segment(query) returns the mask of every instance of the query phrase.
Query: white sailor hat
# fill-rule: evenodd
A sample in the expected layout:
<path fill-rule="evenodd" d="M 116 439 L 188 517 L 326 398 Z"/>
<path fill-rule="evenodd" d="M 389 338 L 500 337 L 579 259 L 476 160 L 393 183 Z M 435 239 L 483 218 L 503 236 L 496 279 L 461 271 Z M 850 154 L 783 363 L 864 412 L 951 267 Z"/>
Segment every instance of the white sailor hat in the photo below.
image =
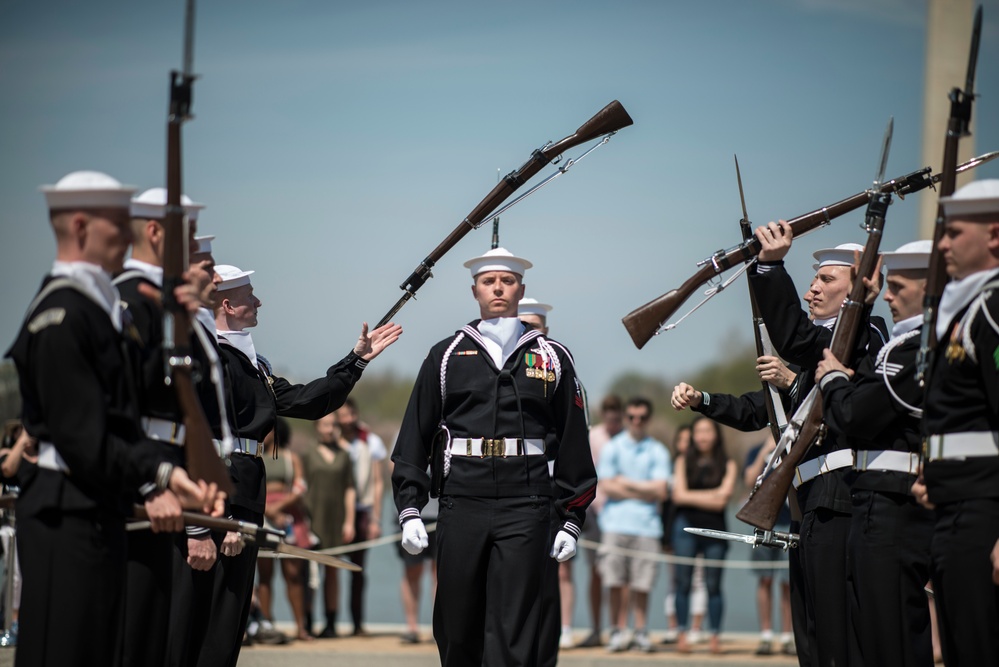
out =
<path fill-rule="evenodd" d="M 813 271 L 826 266 L 852 266 L 854 263 L 854 251 L 863 251 L 865 246 L 855 243 L 845 243 L 832 248 L 820 249 L 812 254 L 817 263 L 812 265 Z"/>
<path fill-rule="evenodd" d="M 219 264 L 215 266 L 215 272 L 219 275 L 222 280 L 217 286 L 217 291 L 224 291 L 250 284 L 250 277 L 255 271 L 244 271 L 232 265 Z"/>
<path fill-rule="evenodd" d="M 160 187 L 156 187 L 147 190 L 131 199 L 130 214 L 134 218 L 163 220 L 166 216 L 167 189 Z M 189 219 L 193 221 L 198 219 L 199 212 L 205 205 L 192 201 L 187 195 L 181 194 L 181 203 Z"/>
<path fill-rule="evenodd" d="M 517 257 L 504 248 L 500 247 L 489 250 L 481 256 L 466 261 L 463 266 L 470 269 L 473 278 L 479 274 L 488 271 L 508 271 L 523 276 L 527 270 L 533 266 L 531 262 L 525 259 Z"/>
<path fill-rule="evenodd" d="M 535 299 L 531 298 L 524 298 L 519 301 L 518 308 L 518 315 L 538 315 L 542 317 L 547 317 L 547 313 L 553 309 L 553 306 L 539 302 Z"/>
<path fill-rule="evenodd" d="M 205 235 L 203 236 L 196 236 L 194 239 L 197 244 L 197 249 L 195 254 L 210 254 L 212 251 L 212 241 L 217 237 L 213 235 Z"/>
<path fill-rule="evenodd" d="M 131 198 L 137 187 L 124 185 L 109 175 L 95 171 L 77 171 L 64 176 L 54 185 L 44 185 L 39 188 L 45 195 L 47 207 L 51 210 L 93 209 L 108 208 L 128 208 Z"/>
<path fill-rule="evenodd" d="M 931 251 L 933 245 L 931 240 L 920 240 L 904 244 L 895 251 L 882 253 L 882 267 L 887 271 L 916 270 L 928 270 Z"/>
<path fill-rule="evenodd" d="M 940 203 L 943 208 L 945 216 L 949 218 L 960 218 L 964 216 L 978 216 L 994 214 L 994 218 L 999 219 L 999 179 L 986 179 L 972 182 L 958 189 L 951 197 L 940 197 Z"/>

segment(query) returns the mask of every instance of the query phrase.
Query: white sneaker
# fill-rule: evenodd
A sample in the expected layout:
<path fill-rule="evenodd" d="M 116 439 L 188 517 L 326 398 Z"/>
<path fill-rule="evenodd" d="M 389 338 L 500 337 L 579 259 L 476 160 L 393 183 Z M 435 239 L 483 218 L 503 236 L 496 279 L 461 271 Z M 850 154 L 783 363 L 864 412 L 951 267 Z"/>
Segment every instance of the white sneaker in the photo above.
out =
<path fill-rule="evenodd" d="M 653 647 L 650 638 L 645 630 L 639 630 L 635 632 L 634 637 L 630 643 L 630 647 L 635 650 L 647 653 L 653 652 Z"/>
<path fill-rule="evenodd" d="M 627 632 L 621 629 L 614 629 L 611 633 L 607 648 L 608 651 L 613 653 L 626 651 L 629 647 L 630 643 L 630 639 Z"/>
<path fill-rule="evenodd" d="M 564 649 L 569 649 L 574 647 L 574 641 L 571 630 L 562 630 L 559 643 L 559 648 Z"/>
<path fill-rule="evenodd" d="M 688 643 L 692 645 L 700 643 L 704 641 L 704 637 L 700 631 L 696 629 L 691 629 L 687 634 L 687 639 Z"/>

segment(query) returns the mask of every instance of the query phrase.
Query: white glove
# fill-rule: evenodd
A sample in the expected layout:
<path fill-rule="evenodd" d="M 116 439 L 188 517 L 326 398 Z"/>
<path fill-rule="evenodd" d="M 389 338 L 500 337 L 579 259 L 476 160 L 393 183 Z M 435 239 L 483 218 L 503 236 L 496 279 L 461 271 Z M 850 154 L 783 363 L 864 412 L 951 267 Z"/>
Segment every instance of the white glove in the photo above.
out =
<path fill-rule="evenodd" d="M 402 534 L 401 545 L 410 555 L 417 555 L 427 548 L 428 544 L 428 535 L 424 525 L 421 519 L 412 519 L 403 524 L 402 529 Z"/>
<path fill-rule="evenodd" d="M 565 531 L 561 530 L 557 533 L 550 555 L 559 562 L 564 562 L 575 556 L 577 549 L 577 540 L 572 535 Z"/>

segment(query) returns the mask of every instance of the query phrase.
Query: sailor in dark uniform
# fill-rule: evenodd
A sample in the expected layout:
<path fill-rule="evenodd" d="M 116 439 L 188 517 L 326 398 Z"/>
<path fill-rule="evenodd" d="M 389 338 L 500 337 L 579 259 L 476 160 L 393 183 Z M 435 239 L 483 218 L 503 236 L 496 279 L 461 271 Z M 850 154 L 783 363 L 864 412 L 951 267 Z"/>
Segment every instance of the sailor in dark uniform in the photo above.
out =
<path fill-rule="evenodd" d="M 166 459 L 179 466 L 185 466 L 183 414 L 177 401 L 175 389 L 166 383 L 163 344 L 163 309 L 159 301 L 145 295 L 142 290 L 162 290 L 167 191 L 157 186 L 134 197 L 131 203 L 132 253 L 114 282 L 120 293 L 136 338 L 139 409 L 144 434 Z M 203 570 L 214 565 L 216 548 L 208 529 L 188 526 L 185 534 L 169 534 L 132 531 L 128 534 L 128 564 L 125 600 L 123 665 L 186 665 L 186 648 L 180 640 L 182 635 L 169 629 L 175 618 L 192 618 L 192 610 L 183 606 L 190 598 L 182 578 L 174 583 L 173 572 L 187 566 L 189 557 Z M 209 367 L 204 351 L 192 333 L 190 347 L 197 361 L 199 384 L 209 383 Z M 181 203 L 188 220 L 191 239 L 196 232 L 199 212 L 204 207 L 182 194 Z M 211 286 L 211 275 L 198 266 L 200 292 Z"/>
<path fill-rule="evenodd" d="M 130 241 L 129 202 L 133 189 L 100 172 L 75 172 L 44 188 L 57 245 L 57 260 L 28 311 L 26 321 L 9 353 L 18 368 L 25 428 L 38 442 L 38 472 L 23 488 L 18 503 L 18 547 L 23 576 L 18 662 L 27 665 L 113 665 L 121 648 L 120 619 L 126 555 L 124 521 L 138 491 L 144 499 L 154 530 L 178 530 L 182 528 L 181 502 L 213 509 L 215 491 L 193 483 L 181 467 L 173 465 L 142 438 L 129 353 L 122 340 L 122 314 L 111 274 L 120 270 Z"/>
<path fill-rule="evenodd" d="M 848 652 L 843 638 L 847 635 L 846 548 L 852 505 L 846 476 L 853 466 L 852 450 L 832 434 L 827 434 L 820 444 L 811 448 L 798 468 L 794 484 L 798 504 L 802 514 L 798 555 L 800 574 L 792 558 L 791 586 L 803 588 L 810 646 L 808 652 L 809 663 L 818 666 L 846 665 Z M 762 245 L 757 264 L 748 271 L 761 314 L 776 351 L 781 358 L 800 367 L 797 390 L 799 403 L 804 401 L 814 385 L 814 371 L 832 340 L 832 332 L 842 304 L 849 292 L 854 253 L 864 249 L 858 244 L 847 244 L 814 252 L 816 274 L 809 292 L 809 314 L 801 310 L 793 283 L 783 267 L 783 258 L 790 248 L 792 231 L 785 221 L 757 228 L 756 235 Z M 876 355 L 887 339 L 887 329 L 880 317 L 870 317 L 869 304 L 856 338 L 853 362 L 854 367 L 868 354 Z"/>
<path fill-rule="evenodd" d="M 933 522 L 931 512 L 917 503 L 910 490 L 917 474 L 922 441 L 920 427 L 924 392 L 915 375 L 931 241 L 916 241 L 882 255 L 883 268 L 887 271 L 885 297 L 895 320 L 891 339 L 876 358 L 864 357 L 851 382 L 851 373 L 827 351 L 815 374 L 822 390 L 825 424 L 854 450 L 853 474 L 849 478 L 853 504 L 852 521 L 847 544 L 848 555 L 847 574 L 851 626 L 850 665 L 897 665 L 932 667 L 933 659 L 928 601 L 924 589 L 929 579 L 930 544 Z"/>
<path fill-rule="evenodd" d="M 341 406 L 369 362 L 398 339 L 402 330 L 398 325 L 388 324 L 369 332 L 365 323 L 357 343 L 348 355 L 328 369 L 325 376 L 305 384 L 294 384 L 274 374 L 270 363 L 256 352 L 249 329 L 256 326 L 260 300 L 254 295 L 250 277 L 254 273 L 229 265 L 218 265 L 214 268 L 221 279 L 217 286 L 215 315 L 219 341 L 225 369 L 226 401 L 235 436 L 235 447 L 230 459 L 230 472 L 235 490 L 229 504 L 231 518 L 262 525 L 265 505 L 265 473 L 261 456 L 263 439 L 274 427 L 277 416 L 314 420 L 323 417 Z M 256 566 L 257 546 L 243 546 L 239 535 L 231 533 L 224 537 L 221 548 L 222 556 L 216 565 L 209 626 L 196 663 L 205 667 L 235 665 L 246 627 Z"/>
<path fill-rule="evenodd" d="M 538 665 L 543 582 L 549 556 L 563 562 L 574 555 L 585 512 L 595 493 L 596 477 L 589 448 L 583 403 L 571 355 L 562 345 L 527 327 L 516 317 L 518 302 L 524 295 L 523 274 L 532 264 L 499 247 L 465 263 L 473 275 L 472 292 L 482 316 L 432 348 L 422 367 L 408 405 L 394 453 L 393 487 L 402 527 L 402 546 L 413 555 L 428 545 L 420 513 L 430 494 L 441 497 L 438 519 L 438 586 L 434 612 L 434 633 L 444 667 L 479 665 Z M 560 517 L 560 529 L 552 536 L 552 511 Z"/>
<path fill-rule="evenodd" d="M 983 180 L 968 184 L 941 202 L 946 217 L 945 230 L 938 247 L 952 281 L 944 289 L 938 313 L 936 333 L 938 342 L 928 371 L 923 424 L 926 437 L 922 470 L 925 482 L 912 490 L 937 509 L 931 549 L 931 568 L 943 656 L 948 667 L 999 665 L 999 588 L 993 583 L 990 557 L 999 539 L 999 370 L 999 180 Z"/>

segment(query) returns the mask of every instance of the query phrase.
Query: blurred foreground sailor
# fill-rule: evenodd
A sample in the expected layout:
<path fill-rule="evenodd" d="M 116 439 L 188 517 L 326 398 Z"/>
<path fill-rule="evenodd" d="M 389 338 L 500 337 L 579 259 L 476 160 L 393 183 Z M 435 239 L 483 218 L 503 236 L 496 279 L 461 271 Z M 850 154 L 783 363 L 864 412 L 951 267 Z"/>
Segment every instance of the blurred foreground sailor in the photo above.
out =
<path fill-rule="evenodd" d="M 166 188 L 154 187 L 132 198 L 131 207 L 132 255 L 124 262 L 124 270 L 114 278 L 137 341 L 137 383 L 139 408 L 144 435 L 169 461 L 179 466 L 185 466 L 185 433 L 184 418 L 174 389 L 165 378 L 166 360 L 163 348 L 164 312 L 160 300 L 145 294 L 162 290 L 166 233 L 167 193 Z M 138 531 L 128 532 L 128 569 L 125 601 L 123 665 L 183 665 L 187 660 L 186 632 L 177 632 L 178 623 L 185 625 L 192 618 L 189 561 L 204 571 L 215 563 L 216 547 L 207 528 L 187 527 L 185 534 L 167 535 Z M 200 372 L 195 378 L 197 393 L 211 397 L 208 354 L 192 332 L 188 344 Z M 188 221 L 188 250 L 193 252 L 199 214 L 204 206 L 181 194 L 181 204 Z M 192 262 L 188 273 L 201 299 L 205 299 L 212 288 L 212 273 L 203 265 Z M 217 402 L 201 400 L 206 413 L 217 412 Z"/>
<path fill-rule="evenodd" d="M 924 588 L 929 579 L 930 544 L 933 522 L 932 513 L 918 504 L 909 490 L 916 478 L 921 447 L 920 420 L 922 416 L 923 390 L 917 379 L 916 364 L 923 318 L 922 312 L 932 241 L 906 243 L 895 251 L 882 253 L 882 265 L 886 272 L 884 300 L 888 303 L 894 322 L 890 340 L 875 358 L 865 356 L 852 379 L 848 370 L 827 350 L 815 373 L 823 394 L 824 420 L 854 451 L 853 473 L 847 478 L 851 485 L 852 512 L 847 544 L 847 579 L 850 626 L 851 664 L 933 666 L 929 605 Z"/>
<path fill-rule="evenodd" d="M 402 532 L 402 546 L 413 555 L 427 547 L 427 534 L 419 515 L 430 495 L 441 498 L 438 519 L 438 587 L 434 611 L 434 630 L 442 665 L 538 665 L 542 608 L 541 595 L 548 557 L 563 561 L 573 557 L 587 507 L 594 497 L 596 478 L 589 448 L 583 402 L 571 355 L 562 345 L 527 327 L 517 317 L 518 302 L 524 295 L 523 275 L 532 264 L 499 247 L 465 263 L 473 278 L 472 292 L 482 316 L 434 346 L 423 364 L 410 399 L 393 456 L 393 484 Z M 552 513 L 557 513 L 561 528 L 552 535 Z"/>
<path fill-rule="evenodd" d="M 192 482 L 181 467 L 173 465 L 142 436 L 129 347 L 124 342 L 122 313 L 111 275 L 120 271 L 131 239 L 129 207 L 133 189 L 100 172 L 72 172 L 54 185 L 43 187 L 56 240 L 56 261 L 27 312 L 25 322 L 9 354 L 18 368 L 25 428 L 38 442 L 38 473 L 24 487 L 18 502 L 18 548 L 24 578 L 17 663 L 27 665 L 111 665 L 121 657 L 120 621 L 126 554 L 124 522 L 137 495 L 143 497 L 155 531 L 181 529 L 181 503 L 213 509 L 215 490 Z"/>
<path fill-rule="evenodd" d="M 944 233 L 936 250 L 942 253 L 951 282 L 945 287 L 939 306 L 936 332 L 937 342 L 928 372 L 924 411 L 923 484 L 918 482 L 912 491 L 937 510 L 931 549 L 933 583 L 944 661 L 950 667 L 999 664 L 999 587 L 994 582 L 996 564 L 989 559 L 999 541 L 999 179 L 972 182 L 940 201 L 946 219 Z"/>

